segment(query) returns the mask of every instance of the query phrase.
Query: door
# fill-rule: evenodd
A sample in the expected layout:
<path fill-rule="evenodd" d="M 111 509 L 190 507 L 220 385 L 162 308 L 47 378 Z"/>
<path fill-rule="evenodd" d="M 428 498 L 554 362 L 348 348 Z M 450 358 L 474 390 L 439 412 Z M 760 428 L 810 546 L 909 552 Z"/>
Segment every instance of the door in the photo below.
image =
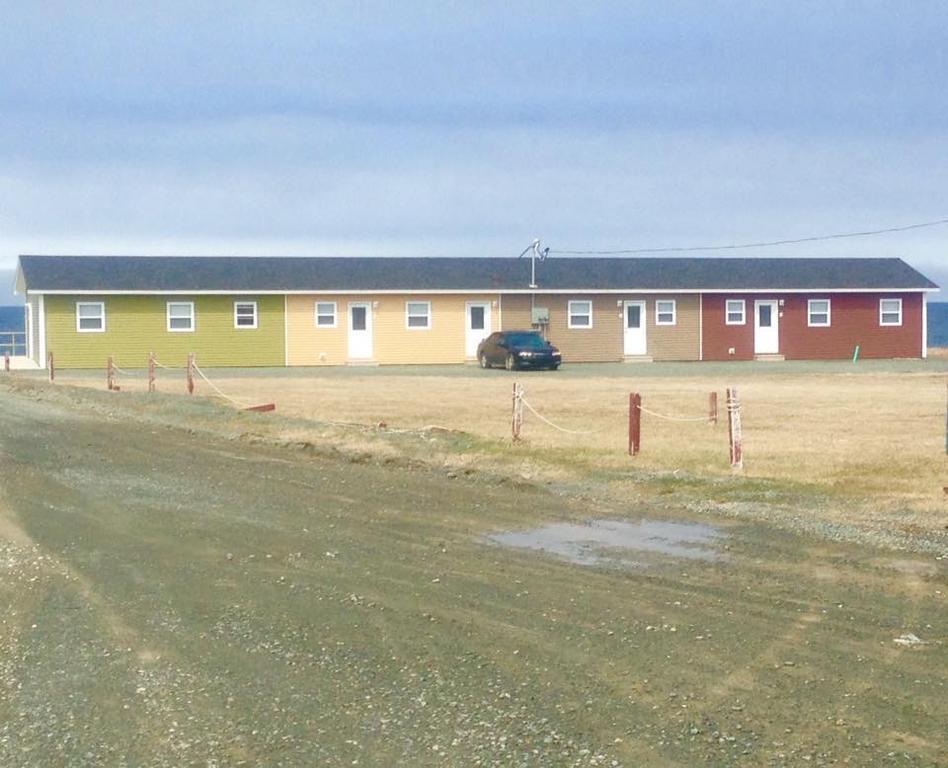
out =
<path fill-rule="evenodd" d="M 373 352 L 372 312 L 370 303 L 366 302 L 348 304 L 348 357 L 353 360 L 372 359 Z"/>
<path fill-rule="evenodd" d="M 646 305 L 644 301 L 625 301 L 624 306 L 624 354 L 627 356 L 647 354 L 646 326 L 645 319 Z"/>
<path fill-rule="evenodd" d="M 468 359 L 476 357 L 478 344 L 491 333 L 491 307 L 489 302 L 467 302 L 466 309 L 465 354 Z"/>
<path fill-rule="evenodd" d="M 755 302 L 755 319 L 754 350 L 755 354 L 777 354 L 779 350 L 778 321 L 778 302 L 774 300 L 759 301 Z"/>

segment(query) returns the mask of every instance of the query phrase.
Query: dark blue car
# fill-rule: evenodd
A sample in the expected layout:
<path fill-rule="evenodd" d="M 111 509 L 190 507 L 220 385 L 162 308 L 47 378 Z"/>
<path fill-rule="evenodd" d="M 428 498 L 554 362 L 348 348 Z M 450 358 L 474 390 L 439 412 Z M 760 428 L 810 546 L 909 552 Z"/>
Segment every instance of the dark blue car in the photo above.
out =
<path fill-rule="evenodd" d="M 533 331 L 504 331 L 492 333 L 479 344 L 477 351 L 477 358 L 481 367 L 486 369 L 496 365 L 502 365 L 509 370 L 524 368 L 543 368 L 555 370 L 561 365 L 561 352 L 538 333 Z"/>

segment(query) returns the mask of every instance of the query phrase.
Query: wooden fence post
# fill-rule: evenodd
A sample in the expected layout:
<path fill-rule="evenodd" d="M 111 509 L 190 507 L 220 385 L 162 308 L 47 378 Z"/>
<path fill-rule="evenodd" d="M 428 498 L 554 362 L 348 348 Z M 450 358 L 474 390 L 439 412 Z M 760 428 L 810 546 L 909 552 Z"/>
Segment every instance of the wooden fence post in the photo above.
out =
<path fill-rule="evenodd" d="M 641 416 L 641 397 L 639 393 L 630 393 L 629 402 L 629 440 L 628 451 L 630 456 L 634 456 L 638 455 L 640 448 Z"/>
<path fill-rule="evenodd" d="M 512 438 L 514 442 L 519 442 L 521 438 L 523 419 L 523 386 L 516 382 L 513 384 L 512 399 L 512 420 L 511 424 L 512 430 Z"/>
<path fill-rule="evenodd" d="M 194 391 L 194 354 L 189 352 L 187 360 L 187 391 L 190 396 Z"/>
<path fill-rule="evenodd" d="M 52 383 L 55 381 L 55 366 L 54 355 L 52 351 L 49 351 L 47 355 L 47 365 L 49 382 Z"/>
<path fill-rule="evenodd" d="M 113 358 L 110 354 L 107 359 L 107 389 L 111 392 L 116 390 L 114 379 L 114 365 Z"/>
<path fill-rule="evenodd" d="M 718 396 L 716 391 L 712 391 L 709 396 L 709 422 L 715 426 L 718 422 Z"/>
<path fill-rule="evenodd" d="M 732 387 L 727 389 L 727 404 L 729 431 L 730 457 L 730 464 L 733 471 L 743 471 L 742 431 L 741 416 L 741 408 L 737 389 Z"/>
<path fill-rule="evenodd" d="M 10 373 L 10 357 L 9 352 L 4 352 L 4 368 L 5 372 Z"/>
<path fill-rule="evenodd" d="M 151 393 L 155 392 L 155 355 L 153 351 L 150 351 L 148 357 L 148 392 Z"/>

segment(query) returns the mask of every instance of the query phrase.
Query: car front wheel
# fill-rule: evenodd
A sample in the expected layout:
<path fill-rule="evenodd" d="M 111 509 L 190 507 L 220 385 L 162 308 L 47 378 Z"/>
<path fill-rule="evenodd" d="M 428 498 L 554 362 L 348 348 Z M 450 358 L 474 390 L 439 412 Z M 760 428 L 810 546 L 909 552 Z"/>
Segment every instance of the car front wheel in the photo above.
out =
<path fill-rule="evenodd" d="M 508 371 L 512 371 L 516 369 L 516 360 L 515 356 L 511 353 L 506 356 L 505 366 Z"/>

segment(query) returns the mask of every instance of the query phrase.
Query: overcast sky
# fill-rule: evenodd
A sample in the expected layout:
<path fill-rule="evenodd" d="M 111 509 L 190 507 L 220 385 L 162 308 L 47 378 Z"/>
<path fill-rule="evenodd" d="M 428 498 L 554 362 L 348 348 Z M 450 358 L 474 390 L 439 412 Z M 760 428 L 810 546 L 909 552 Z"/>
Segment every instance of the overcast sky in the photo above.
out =
<path fill-rule="evenodd" d="M 160 2 L 0 2 L 0 269 L 12 267 L 18 253 L 517 255 L 536 235 L 553 249 L 657 247 L 777 239 L 899 225 L 948 217 L 948 44 L 948 8 L 941 2 L 879 3 L 472 3 Z M 938 281 L 948 283 L 948 226 L 879 237 L 761 250 L 760 256 L 899 255 Z"/>

